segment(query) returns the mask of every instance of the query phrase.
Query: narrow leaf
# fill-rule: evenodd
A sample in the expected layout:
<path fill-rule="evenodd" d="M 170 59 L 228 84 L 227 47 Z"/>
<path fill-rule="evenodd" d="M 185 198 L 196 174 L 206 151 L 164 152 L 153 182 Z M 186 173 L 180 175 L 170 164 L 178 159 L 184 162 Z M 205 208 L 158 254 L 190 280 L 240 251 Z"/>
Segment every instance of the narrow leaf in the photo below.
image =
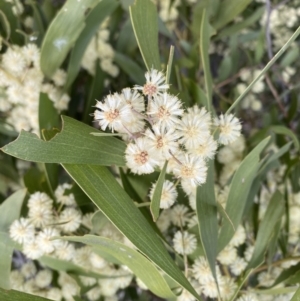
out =
<path fill-rule="evenodd" d="M 277 278 L 272 286 L 273 287 L 283 282 L 285 282 L 292 278 L 299 273 L 300 269 L 300 263 L 299 263 L 296 265 L 292 266 L 287 269 L 283 270 L 279 276 Z"/>
<path fill-rule="evenodd" d="M 26 301 L 50 301 L 50 299 L 48 299 L 30 294 L 14 290 L 10 290 L 8 291 L 1 288 L 0 289 L 0 300 L 11 301 L 21 301 L 19 300 Z"/>
<path fill-rule="evenodd" d="M 69 261 L 61 260 L 57 258 L 49 256 L 44 256 L 40 258 L 39 257 L 39 262 L 43 265 L 48 267 L 56 271 L 62 271 L 70 273 L 75 273 L 78 275 L 97 278 L 98 279 L 109 278 L 109 275 L 105 275 L 101 274 L 91 271 L 88 270 L 76 265 L 73 263 Z"/>
<path fill-rule="evenodd" d="M 264 256 L 269 243 L 269 239 L 271 238 L 276 224 L 281 217 L 284 211 L 284 205 L 283 198 L 282 194 L 278 191 L 276 191 L 273 196 L 269 204 L 266 212 L 263 219 L 260 224 L 255 243 L 254 250 L 252 257 L 249 263 L 247 268 L 255 268 L 259 266 L 264 260 Z"/>
<path fill-rule="evenodd" d="M 6 38 L 8 41 L 11 34 L 11 30 L 9 22 L 6 15 L 5 14 L 1 9 L 0 12 L 0 23 L 2 24 L 3 28 L 5 28 L 6 34 Z"/>
<path fill-rule="evenodd" d="M 293 140 L 295 146 L 297 151 L 298 151 L 300 146 L 299 143 L 297 136 L 289 129 L 287 127 L 274 125 L 270 127 L 270 130 L 276 133 L 276 134 L 280 134 L 288 136 Z"/>
<path fill-rule="evenodd" d="M 95 6 L 88 15 L 85 21 L 86 25 L 76 40 L 74 47 L 71 52 L 71 54 L 68 66 L 67 77 L 66 88 L 70 87 L 74 81 L 80 69 L 80 64 L 85 51 L 90 41 L 99 29 L 99 25 L 105 20 L 105 18 L 112 14 L 117 7 L 119 3 L 115 0 L 103 0 Z"/>
<path fill-rule="evenodd" d="M 19 218 L 21 209 L 26 193 L 26 189 L 22 189 L 17 191 L 5 200 L 0 206 L 0 230 L 4 232 L 8 232 L 9 228 L 13 221 Z"/>
<path fill-rule="evenodd" d="M 201 61 L 204 73 L 205 84 L 207 103 L 206 102 L 206 107 L 209 112 L 211 112 L 212 100 L 212 81 L 210 69 L 209 54 L 209 50 L 210 32 L 208 20 L 207 11 L 205 8 L 203 11 L 200 32 L 200 51 Z"/>
<path fill-rule="evenodd" d="M 251 0 L 225 0 L 220 3 L 217 16 L 215 18 L 216 21 L 213 23 L 213 27 L 218 30 L 231 21 L 238 15 L 243 11 L 244 11 L 247 6 L 251 3 Z"/>
<path fill-rule="evenodd" d="M 234 175 L 231 183 L 228 197 L 225 209 L 229 217 L 233 224 L 236 230 L 241 221 L 248 195 L 250 189 L 255 176 L 259 168 L 259 158 L 260 154 L 268 143 L 270 138 L 268 137 L 259 143 L 247 156 L 242 162 L 237 170 Z M 223 223 L 219 237 L 219 251 L 221 251 L 229 242 L 233 236 L 234 232 L 231 224 L 226 218 Z"/>
<path fill-rule="evenodd" d="M 171 258 L 162 242 L 138 209 L 116 180 L 105 167 L 94 165 L 76 165 L 64 164 L 63 166 L 67 172 L 96 205 L 109 219 L 135 246 L 161 269 L 177 282 L 189 291 L 198 299 L 200 298 Z"/>
<path fill-rule="evenodd" d="M 150 0 L 136 0 L 134 4 L 129 8 L 132 25 L 139 48 L 143 58 L 145 64 L 148 70 L 152 68 L 159 70 L 161 69 L 160 59 L 158 45 L 158 16 L 156 7 L 154 3 Z"/>
<path fill-rule="evenodd" d="M 83 119 L 82 121 L 88 124 L 92 124 L 92 113 L 94 109 L 94 106 L 96 102 L 97 98 L 103 94 L 104 84 L 104 83 L 106 76 L 104 72 L 101 68 L 98 60 L 97 59 L 96 64 L 96 69 L 95 74 L 92 78 L 90 87 L 88 88 L 89 92 L 87 99 L 84 104 L 84 110 Z"/>
<path fill-rule="evenodd" d="M 84 28 L 85 24 L 84 22 L 85 18 L 85 14 L 88 9 L 94 6 L 100 0 L 86 0 L 83 2 L 75 0 L 68 0 L 60 10 L 51 23 L 45 35 L 41 49 L 41 57 L 40 62 L 42 71 L 46 76 L 51 77 L 54 73 L 61 65 L 65 59 L 69 51 L 77 39 Z"/>
<path fill-rule="evenodd" d="M 196 203 L 196 207 L 197 213 L 201 240 L 205 253 L 207 259 L 211 270 L 216 280 L 216 271 L 215 267 L 218 248 L 218 230 L 217 209 L 217 205 L 215 197 L 214 184 L 215 180 L 214 171 L 214 161 L 210 159 L 209 164 L 207 178 L 206 182 L 201 186 L 197 187 Z"/>
<path fill-rule="evenodd" d="M 117 261 L 126 266 L 139 278 L 144 282 L 148 289 L 161 298 L 172 299 L 176 298 L 170 289 L 163 277 L 157 269 L 146 257 L 142 255 L 137 251 L 119 242 L 117 242 L 107 238 L 91 235 L 86 235 L 82 237 L 73 236 L 65 237 L 63 238 L 67 240 L 78 242 L 86 244 L 92 246 L 93 251 L 101 256 L 103 251 L 105 255 L 109 253 L 109 254 L 117 259 Z"/>
<path fill-rule="evenodd" d="M 114 56 L 114 60 L 119 66 L 128 76 L 132 78 L 132 79 L 136 84 L 140 85 L 144 83 L 144 72 L 138 64 L 133 60 L 130 57 L 118 52 L 115 52 Z"/>
<path fill-rule="evenodd" d="M 166 170 L 168 162 L 167 160 L 164 165 L 162 170 L 156 183 L 153 195 L 150 206 L 151 213 L 153 218 L 153 221 L 156 222 L 159 216 L 160 206 L 161 196 L 165 179 Z"/>
<path fill-rule="evenodd" d="M 124 157 L 125 145 L 122 141 L 112 137 L 95 137 L 90 135 L 91 131 L 95 131 L 95 129 L 71 118 L 70 117 L 62 116 L 63 126 L 62 131 L 49 141 L 44 141 L 40 139 L 34 134 L 24 131 L 23 130 L 16 140 L 2 148 L 2 151 L 12 156 L 29 161 L 47 163 L 67 163 L 86 164 L 111 165 L 124 166 L 125 162 Z"/>
<path fill-rule="evenodd" d="M 14 249 L 14 244 L 9 235 L 9 234 L 4 232 L 0 230 L 0 255 L 1 253 L 0 262 L 1 275 L 0 282 L 0 291 L 2 288 L 7 290 L 11 289 L 10 276 L 11 267 L 13 251 Z M 0 295 L 0 300 L 4 300 L 2 299 L 1 298 L 1 293 Z"/>
<path fill-rule="evenodd" d="M 171 73 L 173 61 L 174 53 L 174 48 L 173 44 L 170 48 L 170 50 L 168 62 L 166 76 L 166 83 L 169 84 L 170 80 Z"/>

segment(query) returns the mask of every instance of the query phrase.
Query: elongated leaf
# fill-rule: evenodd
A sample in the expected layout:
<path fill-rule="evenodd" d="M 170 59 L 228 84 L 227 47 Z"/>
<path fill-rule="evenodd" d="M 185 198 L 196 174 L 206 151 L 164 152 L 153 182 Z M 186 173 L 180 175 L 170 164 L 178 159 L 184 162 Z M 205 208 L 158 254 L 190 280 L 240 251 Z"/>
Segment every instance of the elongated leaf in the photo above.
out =
<path fill-rule="evenodd" d="M 169 161 L 166 161 L 161 172 L 157 181 L 156 184 L 151 202 L 150 207 L 151 212 L 154 222 L 156 222 L 159 216 L 160 206 L 161 196 L 165 179 L 166 170 L 168 162 Z"/>
<path fill-rule="evenodd" d="M 205 8 L 203 11 L 200 32 L 200 49 L 201 61 L 204 73 L 205 82 L 206 96 L 207 100 L 206 107 L 209 112 L 211 112 L 212 100 L 212 81 L 210 69 L 209 56 L 209 49 L 210 33 L 208 20 L 207 11 Z"/>
<path fill-rule="evenodd" d="M 218 230 L 217 209 L 217 205 L 215 197 L 214 184 L 214 161 L 210 159 L 208 170 L 207 179 L 205 183 L 201 186 L 197 186 L 196 206 L 199 226 L 200 230 L 200 236 L 203 247 L 212 272 L 216 280 L 216 272 L 215 267 L 218 248 Z"/>
<path fill-rule="evenodd" d="M 0 230 L 4 232 L 8 232 L 10 226 L 13 221 L 19 218 L 21 209 L 26 193 L 26 189 L 21 189 L 16 192 L 6 199 L 0 206 Z"/>
<path fill-rule="evenodd" d="M 282 272 L 275 281 L 273 285 L 271 286 L 273 287 L 279 284 L 280 283 L 285 282 L 292 278 L 299 273 L 300 269 L 300 263 L 296 264 L 298 265 L 291 266 L 291 267 L 287 269 L 282 271 Z"/>
<path fill-rule="evenodd" d="M 68 0 L 61 9 L 51 23 L 44 38 L 41 50 L 41 69 L 46 76 L 51 77 L 56 70 L 61 66 L 69 51 L 83 30 L 85 25 L 84 21 L 85 19 L 85 14 L 88 9 L 94 7 L 100 0 L 85 0 L 84 2 L 75 0 Z"/>
<path fill-rule="evenodd" d="M 73 49 L 72 49 L 70 58 L 68 66 L 66 88 L 68 88 L 72 84 L 76 77 L 80 69 L 80 64 L 85 51 L 89 43 L 98 30 L 100 25 L 104 20 L 107 17 L 117 8 L 118 4 L 117 0 L 103 0 L 95 6 L 88 15 L 85 21 L 86 24 L 84 28 L 77 39 Z M 98 0 L 93 2 L 99 2 Z"/>
<path fill-rule="evenodd" d="M 99 279 L 107 278 L 111 277 L 108 275 L 104 275 L 93 272 L 78 266 L 71 262 L 58 259 L 53 257 L 48 256 L 44 256 L 40 258 L 39 257 L 39 262 L 44 265 L 54 270 L 58 271 L 62 271 L 70 273 L 75 273 L 79 275 L 90 277 L 93 277 Z"/>
<path fill-rule="evenodd" d="M 255 176 L 259 168 L 259 158 L 260 154 L 268 143 L 270 138 L 268 137 L 259 143 L 247 156 L 242 162 L 237 170 L 234 175 L 230 187 L 230 189 L 225 209 L 229 217 L 233 224 L 236 230 L 241 221 L 243 212 L 245 207 L 249 191 Z M 219 237 L 219 250 L 222 250 L 230 241 L 234 234 L 233 228 L 231 223 L 226 219 L 224 219 L 223 223 Z"/>
<path fill-rule="evenodd" d="M 8 291 L 1 288 L 0 289 L 0 300 L 11 301 L 21 301 L 19 300 L 26 301 L 50 301 L 50 299 L 48 299 L 30 294 L 18 291 L 12 290 L 10 290 Z"/>
<path fill-rule="evenodd" d="M 134 249 L 130 248 L 123 244 L 112 240 L 107 238 L 91 235 L 86 235 L 83 237 L 75 237 L 77 236 L 65 237 L 66 241 L 67 240 L 84 243 L 88 245 L 92 246 L 93 251 L 101 256 L 103 251 L 106 255 L 108 253 L 114 257 L 120 262 L 130 268 L 131 271 L 145 283 L 149 290 L 161 298 L 172 299 L 176 298 L 170 289 L 163 277 L 154 265 L 149 260 Z"/>
<path fill-rule="evenodd" d="M 255 268 L 261 264 L 264 260 L 264 255 L 269 243 L 269 240 L 272 236 L 275 226 L 280 218 L 281 218 L 284 210 L 284 206 L 283 197 L 279 191 L 276 191 L 273 196 L 268 207 L 264 217 L 260 224 L 256 240 L 253 254 L 247 268 Z"/>
<path fill-rule="evenodd" d="M 0 288 L 7 289 L 11 289 L 10 276 L 12 257 L 13 252 L 14 248 L 14 244 L 10 237 L 8 233 L 6 233 L 1 230 L 0 231 L 0 256 L 1 254 L 0 261 L 1 276 L 0 281 Z"/>
<path fill-rule="evenodd" d="M 104 72 L 101 68 L 99 62 L 99 60 L 97 60 L 96 65 L 96 69 L 95 74 L 92 79 L 91 84 L 89 88 L 89 93 L 87 99 L 87 100 L 84 105 L 83 123 L 84 122 L 88 124 L 91 124 L 92 120 L 92 113 L 94 109 L 94 106 L 98 97 L 102 95 L 104 87 L 104 82 L 106 77 Z"/>
<path fill-rule="evenodd" d="M 14 245 L 8 233 L 9 228 L 13 221 L 19 218 L 21 209 L 26 193 L 26 188 L 18 191 L 13 194 L 2 203 L 0 207 L 0 269 L 1 273 L 0 282 L 0 288 L 9 289 L 11 288 L 10 280 L 10 276 L 12 256 Z"/>
<path fill-rule="evenodd" d="M 265 74 L 289 47 L 294 41 L 298 36 L 300 33 L 300 27 L 298 27 L 298 28 L 291 37 L 285 44 L 276 54 L 263 69 L 258 75 L 249 85 L 245 90 L 234 102 L 226 112 L 227 114 L 231 112 L 238 104 L 251 90 L 254 84 Z"/>
<path fill-rule="evenodd" d="M 222 38 L 233 35 L 234 34 L 238 32 L 239 32 L 245 28 L 249 27 L 260 19 L 265 11 L 265 7 L 263 6 L 254 11 L 253 14 L 246 18 L 241 21 L 241 22 L 233 24 L 233 25 L 225 27 L 223 31 L 222 29 L 217 35 L 218 38 Z"/>
<path fill-rule="evenodd" d="M 130 76 L 136 84 L 140 85 L 144 83 L 144 73 L 140 66 L 133 60 L 129 57 L 117 52 L 115 52 L 114 56 L 114 60 L 120 67 L 124 72 L 128 74 L 129 78 Z"/>
<path fill-rule="evenodd" d="M 220 2 L 218 13 L 214 20 L 216 20 L 213 24 L 214 29 L 219 29 L 231 21 L 238 15 L 245 10 L 245 9 L 251 2 L 251 0 L 225 0 Z"/>
<path fill-rule="evenodd" d="M 164 246 L 162 242 L 138 209 L 136 207 L 133 202 L 121 187 L 116 180 L 105 167 L 93 165 L 78 165 L 64 164 L 63 166 L 67 172 L 96 205 L 110 220 L 135 246 L 161 269 L 177 282 L 193 294 L 196 298 L 200 298 L 171 258 Z"/>
<path fill-rule="evenodd" d="M 139 48 L 143 58 L 145 64 L 148 70 L 152 68 L 159 70 L 161 69 L 159 52 L 158 45 L 158 16 L 156 7 L 154 3 L 150 0 L 136 0 L 134 4 L 129 8 L 132 25 Z"/>
<path fill-rule="evenodd" d="M 95 129 L 69 117 L 62 116 L 63 126 L 61 133 L 57 134 L 54 138 L 47 142 L 39 139 L 36 135 L 28 132 L 22 131 L 18 138 L 11 143 L 3 147 L 2 151 L 10 155 L 21 159 L 35 162 L 50 163 L 66 163 L 87 164 L 110 165 L 114 164 L 118 166 L 124 166 L 125 162 L 124 158 L 125 144 L 121 141 L 112 137 L 95 137 L 89 134 L 96 131 Z"/>
<path fill-rule="evenodd" d="M 293 141 L 297 151 L 298 150 L 299 150 L 300 145 L 297 137 L 291 130 L 283 126 L 278 126 L 274 125 L 270 127 L 270 130 L 275 132 L 276 134 L 280 134 L 289 136 Z"/>
<path fill-rule="evenodd" d="M 300 288 L 297 289 L 297 290 L 290 301 L 299 301 L 300 299 Z"/>
<path fill-rule="evenodd" d="M 6 38 L 8 41 L 11 34 L 11 30 L 9 22 L 5 14 L 1 9 L 0 11 L 0 22 L 2 25 L 2 26 L 5 30 L 6 36 Z"/>

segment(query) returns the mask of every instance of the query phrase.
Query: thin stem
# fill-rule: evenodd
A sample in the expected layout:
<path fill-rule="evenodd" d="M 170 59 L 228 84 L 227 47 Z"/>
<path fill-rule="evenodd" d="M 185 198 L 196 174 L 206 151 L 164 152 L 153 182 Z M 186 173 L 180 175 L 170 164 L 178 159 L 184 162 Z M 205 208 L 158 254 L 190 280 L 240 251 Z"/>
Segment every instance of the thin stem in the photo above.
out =
<path fill-rule="evenodd" d="M 285 262 L 295 260 L 300 260 L 300 256 L 294 256 L 296 257 L 285 258 L 272 263 L 271 266 L 276 266 L 280 265 Z M 267 264 L 264 265 L 259 267 L 252 272 L 256 273 L 260 272 L 269 268 L 269 265 Z"/>
<path fill-rule="evenodd" d="M 169 84 L 171 72 L 173 60 L 174 54 L 174 48 L 173 44 L 170 48 L 170 52 L 169 57 L 167 68 L 166 77 L 166 84 Z"/>

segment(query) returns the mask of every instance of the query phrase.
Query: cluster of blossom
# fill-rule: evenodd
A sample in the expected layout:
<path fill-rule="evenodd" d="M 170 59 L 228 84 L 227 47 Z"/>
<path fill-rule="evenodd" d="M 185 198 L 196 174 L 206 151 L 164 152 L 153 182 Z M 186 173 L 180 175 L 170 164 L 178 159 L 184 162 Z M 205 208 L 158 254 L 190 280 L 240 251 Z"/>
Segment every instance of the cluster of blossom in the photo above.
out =
<path fill-rule="evenodd" d="M 7 123 L 13 126 L 18 132 L 24 129 L 28 131 L 31 130 L 34 132 L 39 133 L 38 113 L 40 93 L 47 93 L 54 106 L 59 112 L 63 110 L 67 109 L 70 98 L 67 94 L 63 93 L 62 88 L 65 83 L 66 75 L 63 70 L 58 69 L 52 78 L 52 83 L 46 82 L 40 68 L 40 54 L 39 50 L 35 44 L 28 44 L 21 47 L 16 45 L 12 45 L 7 48 L 6 52 L 1 55 L 0 62 L 0 111 L 6 118 Z"/>
<path fill-rule="evenodd" d="M 262 76 L 253 86 L 252 89 L 252 93 L 247 95 L 244 99 L 241 104 L 242 109 L 251 109 L 254 111 L 260 111 L 262 107 L 261 101 L 259 99 L 257 95 L 258 94 L 263 92 L 265 88 L 264 79 Z M 240 78 L 242 82 L 237 85 L 236 88 L 239 95 L 243 93 L 246 89 L 249 84 L 258 76 L 261 71 L 257 69 L 252 71 L 248 69 L 242 69 L 240 72 Z"/>
<path fill-rule="evenodd" d="M 99 63 L 101 69 L 108 74 L 113 77 L 118 76 L 119 72 L 119 68 L 113 63 L 114 57 L 114 50 L 109 42 L 109 29 L 107 28 L 109 23 L 109 19 L 106 19 L 101 25 L 96 35 L 92 39 L 85 51 L 84 55 L 81 62 L 81 66 L 86 70 L 92 75 L 94 75 L 96 70 L 96 64 Z"/>
<path fill-rule="evenodd" d="M 179 179 L 184 190 L 188 195 L 194 194 L 197 186 L 206 181 L 207 161 L 213 158 L 219 145 L 212 135 L 213 130 L 219 129 L 218 143 L 226 145 L 240 137 L 241 125 L 238 119 L 231 114 L 227 115 L 221 115 L 213 119 L 204 107 L 193 106 L 184 110 L 182 101 L 176 96 L 166 93 L 169 87 L 162 72 L 153 69 L 146 73 L 146 82 L 144 86 L 136 86 L 132 89 L 128 88 L 123 89 L 121 93 L 116 93 L 109 95 L 102 101 L 97 101 L 94 117 L 104 131 L 108 128 L 113 131 L 119 132 L 128 143 L 125 154 L 127 165 L 134 174 L 149 174 L 160 168 L 168 161 L 167 172 Z M 168 194 L 174 198 L 175 194 L 171 183 L 165 182 L 164 187 Z M 143 96 L 138 92 L 142 90 Z M 174 204 L 170 200 L 169 205 Z M 164 204 L 162 208 L 168 208 Z"/>
<path fill-rule="evenodd" d="M 176 26 L 176 23 L 179 15 L 180 5 L 182 4 L 182 0 L 154 0 L 155 3 L 158 7 L 159 11 L 159 15 L 162 20 L 166 25 L 169 30 L 173 30 Z M 198 2 L 195 0 L 189 0 L 185 2 L 190 5 L 196 4 Z"/>
<path fill-rule="evenodd" d="M 272 34 L 272 38 L 273 46 L 274 50 L 277 51 L 282 47 L 291 36 L 299 23 L 300 17 L 300 11 L 299 7 L 300 1 L 298 0 L 289 1 L 288 5 L 284 4 L 278 5 L 271 11 L 269 25 L 270 23 L 270 30 Z M 260 22 L 262 26 L 266 25 L 268 14 L 268 12 L 266 11 Z M 264 3 L 267 1 L 263 0 L 264 1 L 258 1 Z"/>
<path fill-rule="evenodd" d="M 108 300 L 116 300 L 116 294 L 118 290 L 126 288 L 131 282 L 133 278 L 132 272 L 123 266 L 116 267 L 115 265 L 109 263 L 97 254 L 93 252 L 89 246 L 79 246 L 78 244 L 52 238 L 64 235 L 75 235 L 80 228 L 87 229 L 94 233 L 126 244 L 132 246 L 124 236 L 107 220 L 105 220 L 105 226 L 100 229 L 93 228 L 92 221 L 93 213 L 82 214 L 75 201 L 74 195 L 68 192 L 72 186 L 68 184 L 58 185 L 58 187 L 55 192 L 55 202 L 46 194 L 42 192 L 37 192 L 31 195 L 27 203 L 28 210 L 28 214 L 26 218 L 22 217 L 14 221 L 10 227 L 10 236 L 13 240 L 22 245 L 22 253 L 27 257 L 27 262 L 22 264 L 14 269 L 11 274 L 11 282 L 14 289 L 41 296 L 46 297 L 52 300 L 58 300 L 74 301 L 73 297 L 79 293 L 79 284 L 92 288 L 87 290 L 86 297 L 91 301 L 98 300 L 101 296 Z M 53 285 L 52 280 L 52 272 L 47 268 L 38 271 L 32 260 L 40 260 L 43 256 L 49 256 L 56 259 L 67 261 L 71 261 L 77 266 L 94 273 L 101 275 L 107 275 L 107 278 L 97 279 L 93 277 L 79 276 L 80 283 L 77 283 L 74 279 L 64 272 L 59 272 L 58 286 Z M 39 264 L 44 267 L 42 259 Z"/>

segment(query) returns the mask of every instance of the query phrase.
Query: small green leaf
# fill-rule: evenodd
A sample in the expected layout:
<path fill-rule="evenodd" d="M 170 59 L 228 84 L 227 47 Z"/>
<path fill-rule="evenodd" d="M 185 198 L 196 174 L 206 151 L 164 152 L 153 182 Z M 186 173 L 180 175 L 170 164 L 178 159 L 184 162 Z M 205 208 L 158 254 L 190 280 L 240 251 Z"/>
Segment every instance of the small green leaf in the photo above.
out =
<path fill-rule="evenodd" d="M 148 70 L 152 68 L 159 70 L 161 69 L 160 59 L 158 45 L 158 16 L 156 7 L 154 3 L 150 0 L 136 0 L 134 4 L 129 8 L 131 21 L 137 42 L 145 64 Z"/>
<path fill-rule="evenodd" d="M 255 176 L 259 168 L 259 156 L 268 143 L 270 138 L 268 137 L 259 143 L 245 158 L 240 165 L 238 169 L 235 173 L 231 182 L 227 201 L 225 209 L 236 230 L 241 221 L 242 216 L 250 189 Z M 234 234 L 233 228 L 231 223 L 226 219 L 224 219 L 223 223 L 219 237 L 219 251 L 221 251 L 230 241 Z"/>
<path fill-rule="evenodd" d="M 297 151 L 299 151 L 299 146 L 300 148 L 299 142 L 297 137 L 291 130 L 286 127 L 277 125 L 274 125 L 269 128 L 269 130 L 270 130 L 276 133 L 276 134 L 280 134 L 285 135 L 290 137 L 293 141 Z"/>
<path fill-rule="evenodd" d="M 78 165 L 64 164 L 63 166 L 67 172 L 96 205 L 122 233 L 144 254 L 162 270 L 191 293 L 197 298 L 201 299 L 179 269 L 171 258 L 162 242 L 145 218 L 113 176 L 105 167 L 94 165 Z"/>
<path fill-rule="evenodd" d="M 269 243 L 270 238 L 271 238 L 274 231 L 275 226 L 280 218 L 281 218 L 284 211 L 284 205 L 283 198 L 282 194 L 277 190 L 272 197 L 262 221 L 261 221 L 257 235 L 255 243 L 254 250 L 252 257 L 248 265 L 247 269 L 254 268 L 258 267 L 264 260 L 264 256 Z"/>
<path fill-rule="evenodd" d="M 161 196 L 165 179 L 166 170 L 168 162 L 167 160 L 164 165 L 162 170 L 156 183 L 153 195 L 150 206 L 151 213 L 153 218 L 153 221 L 156 222 L 159 216 L 160 206 Z"/>
<path fill-rule="evenodd" d="M 61 65 L 65 59 L 69 51 L 83 30 L 85 26 L 84 20 L 86 11 L 96 5 L 100 0 L 86 0 L 83 2 L 75 0 L 68 0 L 60 10 L 51 23 L 45 35 L 41 49 L 41 55 L 40 62 L 42 71 L 47 77 L 51 77 L 54 73 Z"/>
<path fill-rule="evenodd" d="M 115 0 L 103 0 L 95 6 L 91 11 L 86 18 L 85 23 L 86 23 L 85 27 L 82 31 L 79 36 L 76 40 L 74 47 L 71 52 L 71 54 L 68 66 L 67 76 L 66 89 L 71 86 L 75 79 L 80 69 L 80 65 L 85 51 L 89 43 L 98 30 L 100 25 L 105 19 L 107 17 L 112 14 L 117 7 L 119 3 Z"/>
<path fill-rule="evenodd" d="M 132 79 L 136 84 L 141 85 L 144 83 L 144 72 L 138 64 L 128 56 L 125 55 L 118 52 L 114 52 L 114 60 L 119 66 L 128 76 L 132 78 Z"/>
<path fill-rule="evenodd" d="M 21 301 L 19 300 L 26 301 L 50 301 L 50 299 L 48 299 L 30 294 L 18 291 L 12 290 L 5 290 L 1 288 L 0 289 L 0 300 L 11 301 Z"/>
<path fill-rule="evenodd" d="M 208 20 L 207 11 L 205 8 L 203 11 L 200 32 L 200 51 L 201 61 L 204 73 L 205 84 L 207 103 L 206 102 L 206 107 L 209 112 L 211 112 L 212 108 L 212 81 L 210 69 L 209 54 L 210 31 L 209 26 Z"/>
<path fill-rule="evenodd" d="M 161 298 L 172 299 L 177 298 L 172 292 L 163 277 L 154 265 L 144 256 L 137 251 L 119 242 L 117 242 L 107 238 L 91 235 L 86 235 L 82 237 L 73 236 L 62 237 L 69 241 L 73 241 L 83 243 L 92 246 L 93 251 L 101 256 L 106 254 L 109 254 L 114 257 L 117 261 L 126 266 L 139 278 L 143 281 L 150 291 Z"/>
<path fill-rule="evenodd" d="M 125 150 L 125 145 L 122 141 L 112 137 L 95 137 L 90 135 L 91 131 L 95 131 L 95 129 L 71 118 L 70 117 L 62 116 L 63 126 L 62 131 L 49 141 L 47 142 L 40 139 L 34 134 L 28 132 L 22 131 L 18 138 L 11 143 L 3 147 L 2 151 L 10 155 L 21 159 L 35 162 L 50 163 L 69 163 L 86 164 L 111 165 L 124 166 L 125 164 L 124 154 Z"/>
<path fill-rule="evenodd" d="M 196 202 L 196 206 L 201 240 L 205 253 L 207 259 L 211 270 L 216 280 L 216 271 L 215 267 L 218 248 L 218 230 L 217 209 L 217 205 L 215 197 L 214 184 L 215 179 L 214 176 L 214 161 L 210 159 L 209 163 L 206 183 L 201 186 L 197 186 Z"/>
<path fill-rule="evenodd" d="M 6 38 L 8 41 L 11 34 L 11 30 L 9 22 L 7 18 L 7 17 L 1 9 L 0 12 L 0 23 L 2 24 L 3 28 L 5 28 L 6 34 Z"/>
<path fill-rule="evenodd" d="M 219 29 L 223 27 L 228 23 L 231 21 L 242 12 L 244 11 L 247 6 L 251 3 L 251 0 L 225 0 L 220 2 L 218 13 L 215 18 L 215 22 L 213 22 L 213 27 L 218 30 Z"/>

